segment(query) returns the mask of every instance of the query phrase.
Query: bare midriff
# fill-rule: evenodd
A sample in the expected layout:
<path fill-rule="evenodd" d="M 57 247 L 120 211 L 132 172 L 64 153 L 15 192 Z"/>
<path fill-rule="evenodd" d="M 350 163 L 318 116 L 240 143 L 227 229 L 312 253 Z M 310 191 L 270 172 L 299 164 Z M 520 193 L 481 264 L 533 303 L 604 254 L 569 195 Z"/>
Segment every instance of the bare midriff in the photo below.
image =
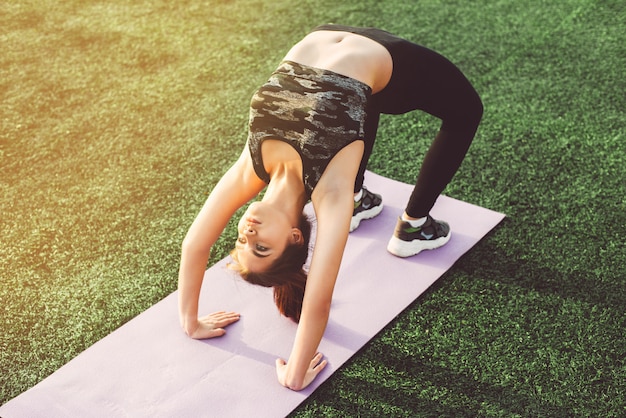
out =
<path fill-rule="evenodd" d="M 372 87 L 372 93 L 377 93 L 385 87 L 391 78 L 393 67 L 391 55 L 384 46 L 366 37 L 348 32 L 332 31 L 316 31 L 311 33 L 291 48 L 284 59 L 308 66 L 335 72 L 360 81 Z"/>

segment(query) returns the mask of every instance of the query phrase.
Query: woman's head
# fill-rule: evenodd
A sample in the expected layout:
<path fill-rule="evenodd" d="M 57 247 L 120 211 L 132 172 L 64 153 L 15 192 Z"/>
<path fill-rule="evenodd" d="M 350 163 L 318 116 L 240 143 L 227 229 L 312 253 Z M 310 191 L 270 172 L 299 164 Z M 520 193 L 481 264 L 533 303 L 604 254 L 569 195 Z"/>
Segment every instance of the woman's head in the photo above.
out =
<path fill-rule="evenodd" d="M 306 214 L 301 214 L 298 226 L 289 228 L 280 227 L 281 221 L 276 219 L 271 222 L 277 229 L 270 231 L 265 231 L 262 227 L 268 227 L 270 222 L 263 212 L 254 212 L 249 209 L 243 217 L 243 228 L 240 220 L 238 241 L 231 255 L 235 263 L 229 267 L 239 273 L 242 278 L 250 283 L 266 287 L 273 287 L 275 302 L 281 314 L 299 322 L 307 275 L 303 267 L 308 257 L 311 228 L 311 224 Z M 253 212 L 260 217 L 250 216 Z"/>
<path fill-rule="evenodd" d="M 283 253 L 288 246 L 302 241 L 302 234 L 297 224 L 297 214 L 290 216 L 279 207 L 262 201 L 251 203 L 238 223 L 238 237 L 235 247 L 238 263 L 249 272 L 262 272 L 268 269 Z"/>

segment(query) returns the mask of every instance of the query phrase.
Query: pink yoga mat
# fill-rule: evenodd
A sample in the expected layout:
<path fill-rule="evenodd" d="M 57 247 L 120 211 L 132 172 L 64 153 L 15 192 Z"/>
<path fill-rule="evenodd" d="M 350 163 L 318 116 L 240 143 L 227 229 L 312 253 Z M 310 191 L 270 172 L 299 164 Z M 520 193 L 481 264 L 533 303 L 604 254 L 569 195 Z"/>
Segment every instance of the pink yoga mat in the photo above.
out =
<path fill-rule="evenodd" d="M 221 310 L 239 311 L 242 316 L 240 321 L 228 327 L 225 337 L 202 341 L 193 340 L 185 336 L 178 323 L 176 291 L 89 348 L 37 385 L 0 407 L 0 416 L 4 418 L 61 417 L 256 417 L 282 417 L 289 413 L 369 340 L 442 275 L 462 255 L 503 219 L 503 214 L 443 196 L 439 198 L 432 212 L 433 217 L 449 221 L 453 232 L 450 242 L 440 249 L 424 252 L 412 258 L 400 259 L 387 253 L 386 244 L 413 187 L 368 172 L 366 178 L 368 188 L 383 195 L 385 210 L 376 218 L 365 222 L 350 235 L 336 286 L 330 319 L 320 350 L 330 363 L 310 387 L 300 392 L 291 391 L 279 385 L 275 373 L 276 357 L 288 358 L 296 330 L 295 324 L 279 315 L 273 303 L 271 290 L 247 284 L 225 268 L 226 260 L 222 260 L 206 272 L 200 303 L 200 314 Z"/>

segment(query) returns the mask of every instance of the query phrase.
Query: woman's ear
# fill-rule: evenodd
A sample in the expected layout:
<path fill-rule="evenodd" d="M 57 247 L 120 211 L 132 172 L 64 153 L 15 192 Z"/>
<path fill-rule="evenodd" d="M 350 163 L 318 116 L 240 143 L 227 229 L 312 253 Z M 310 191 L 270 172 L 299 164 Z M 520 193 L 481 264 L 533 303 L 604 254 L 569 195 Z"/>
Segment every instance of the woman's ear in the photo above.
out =
<path fill-rule="evenodd" d="M 303 239 L 303 235 L 300 229 L 294 227 L 291 231 L 291 242 L 294 244 L 303 244 L 304 240 Z"/>

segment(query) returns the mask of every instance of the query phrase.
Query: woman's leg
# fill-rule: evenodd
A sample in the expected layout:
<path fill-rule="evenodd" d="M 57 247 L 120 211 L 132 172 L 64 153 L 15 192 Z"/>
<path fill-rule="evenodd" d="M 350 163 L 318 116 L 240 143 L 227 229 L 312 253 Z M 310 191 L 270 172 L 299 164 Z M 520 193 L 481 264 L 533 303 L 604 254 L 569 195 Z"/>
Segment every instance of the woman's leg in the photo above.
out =
<path fill-rule="evenodd" d="M 374 103 L 370 102 L 367 109 L 367 116 L 364 128 L 365 132 L 364 145 L 364 151 L 359 170 L 355 182 L 354 192 L 357 193 L 362 189 L 364 182 L 364 174 L 366 170 L 368 162 L 372 152 L 377 133 L 380 115 L 380 113 Z"/>
<path fill-rule="evenodd" d="M 414 188 L 406 208 L 407 215 L 414 218 L 420 218 L 428 215 L 436 200 L 456 173 L 462 162 L 473 139 L 476 129 L 453 131 L 440 130 L 425 156 Z M 477 122 L 481 119 L 477 117 Z"/>
<path fill-rule="evenodd" d="M 457 67 L 445 58 L 435 52 L 407 41 L 401 48 L 394 51 L 394 74 L 390 83 L 382 92 L 374 96 L 382 113 L 404 113 L 418 109 L 440 118 L 442 122 L 442 126 L 425 156 L 414 188 L 405 211 L 410 218 L 422 218 L 427 217 L 437 198 L 441 194 L 460 166 L 474 137 L 483 112 L 482 102 L 473 87 Z M 449 227 L 443 222 L 436 221 L 428 217 L 423 225 L 412 225 L 399 220 L 396 230 L 388 248 L 393 253 L 403 257 L 418 254 L 421 250 L 436 248 L 446 243 L 450 237 Z"/>
<path fill-rule="evenodd" d="M 374 105 L 370 103 L 367 110 L 367 117 L 364 128 L 365 132 L 364 143 L 364 151 L 359 170 L 355 182 L 354 190 L 355 196 L 355 204 L 350 227 L 350 232 L 357 228 L 362 220 L 366 219 L 370 219 L 376 216 L 381 212 L 383 207 L 382 198 L 379 194 L 373 193 L 364 187 L 364 175 L 369 158 L 372 152 L 376 136 L 380 114 Z"/>
<path fill-rule="evenodd" d="M 450 181 L 460 166 L 473 139 L 483 113 L 482 102 L 471 84 L 458 68 L 444 57 L 433 51 L 407 41 L 402 47 L 402 51 L 394 51 L 394 77 L 385 90 L 374 96 L 382 113 L 404 113 L 418 109 L 442 119 L 442 125 L 423 161 L 414 189 L 406 209 L 407 214 L 412 217 L 422 217 L 427 215 L 439 195 Z"/>

